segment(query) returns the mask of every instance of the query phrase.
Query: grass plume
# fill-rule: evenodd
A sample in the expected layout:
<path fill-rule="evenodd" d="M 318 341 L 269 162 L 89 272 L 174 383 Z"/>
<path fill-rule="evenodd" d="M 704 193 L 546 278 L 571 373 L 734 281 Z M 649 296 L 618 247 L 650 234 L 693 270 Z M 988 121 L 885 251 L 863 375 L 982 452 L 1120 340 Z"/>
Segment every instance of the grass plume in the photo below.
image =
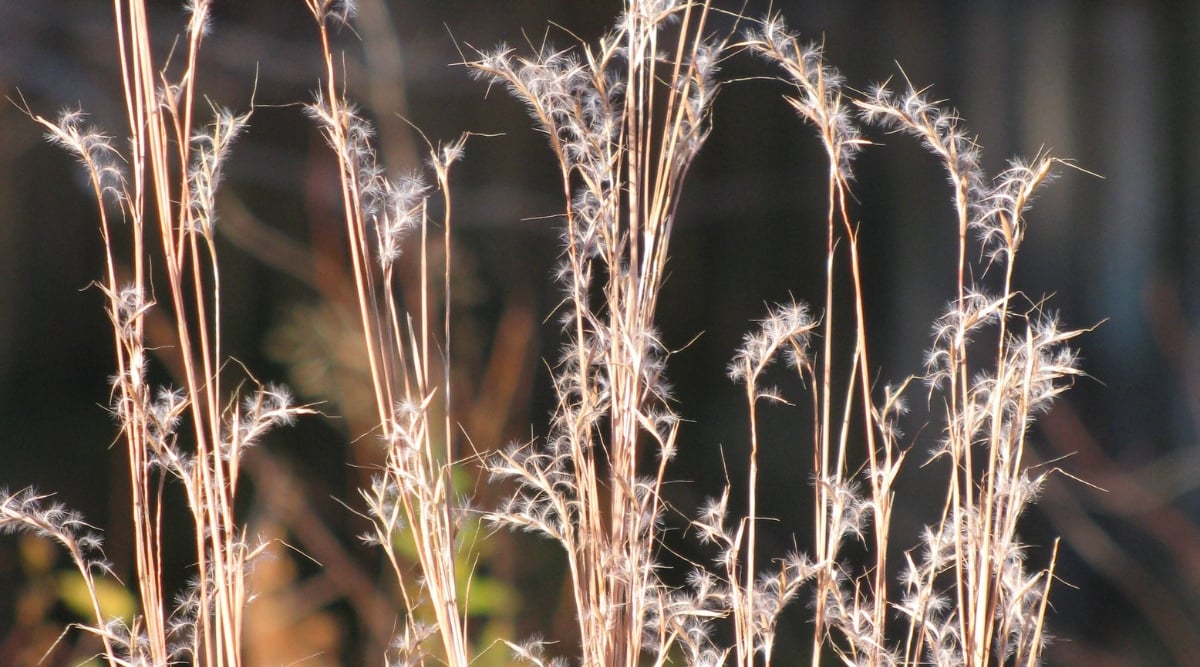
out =
<path fill-rule="evenodd" d="M 799 599 L 812 608 L 811 665 L 835 657 L 847 665 L 1036 665 L 1046 644 L 1045 621 L 1057 553 L 1033 566 L 1018 521 L 1054 471 L 1029 465 L 1029 428 L 1081 372 L 1071 341 L 1081 333 L 1014 288 L 1016 262 L 1034 195 L 1069 163 L 1044 153 L 989 177 L 962 119 L 905 80 L 855 92 L 815 44 L 802 42 L 778 14 L 759 19 L 728 13 L 700 0 L 629 0 L 609 32 L 596 41 L 478 49 L 466 64 L 473 77 L 520 100 L 554 158 L 562 200 L 557 224 L 560 354 L 551 367 L 555 406 L 544 437 L 484 452 L 483 470 L 515 491 L 482 515 L 491 525 L 542 535 L 560 545 L 566 562 L 582 665 L 588 667 L 772 665 L 782 612 Z M 0 530 L 33 531 L 64 546 L 91 592 L 95 633 L 109 665 L 241 665 L 248 568 L 268 546 L 251 537 L 236 512 L 243 457 L 269 431 L 312 412 L 281 386 L 236 373 L 223 348 L 217 194 L 232 147 L 253 116 L 197 102 L 197 55 L 210 24 L 208 0 L 193 0 L 174 65 L 154 59 L 143 0 L 113 1 L 127 121 L 126 148 L 73 109 L 53 121 L 26 111 L 84 166 L 96 202 L 106 261 L 99 283 L 112 327 L 115 365 L 111 401 L 129 465 L 139 614 L 129 622 L 104 618 L 95 579 L 111 572 L 94 531 L 79 517 L 31 490 L 0 494 Z M 469 466 L 452 398 L 452 167 L 463 157 L 467 134 L 448 144 L 429 143 L 426 171 L 395 177 L 382 166 L 371 122 L 348 98 L 330 31 L 353 26 L 357 12 L 348 0 L 307 0 L 323 68 L 318 89 L 304 109 L 332 150 L 373 414 L 368 434 L 383 445 L 383 462 L 360 494 L 369 527 L 362 539 L 379 548 L 401 599 L 386 665 L 468 665 L 477 660 L 460 568 L 474 557 L 463 538 L 469 503 L 455 489 L 454 471 Z M 729 483 L 685 519 L 691 533 L 716 555 L 672 585 L 662 558 L 672 509 L 663 498 L 689 409 L 676 401 L 666 374 L 672 353 L 655 323 L 687 176 L 709 135 L 724 61 L 750 56 L 787 90 L 784 101 L 815 133 L 826 162 L 823 289 L 810 299 L 772 305 L 732 353 L 727 376 L 743 389 L 748 417 L 744 516 L 731 516 Z M 889 384 L 871 362 L 860 235 L 853 199 L 856 159 L 885 133 L 915 139 L 941 164 L 952 192 L 958 246 L 953 295 L 934 324 L 924 370 Z M 759 465 L 766 442 L 759 430 L 762 404 L 790 402 L 765 374 L 778 361 L 795 373 L 811 407 L 812 549 L 771 559 L 760 553 Z M 900 563 L 893 562 L 897 478 L 916 459 L 945 471 L 944 502 Z M 183 489 L 195 551 L 193 583 L 172 604 L 163 585 L 165 514 L 163 486 L 169 479 Z M 910 395 L 923 383 L 941 430 L 927 457 L 901 432 Z M 517 660 L 534 665 L 566 665 L 537 638 L 503 640 Z M 405 301 L 399 258 L 415 255 L 415 300 Z M 148 342 L 147 319 L 153 311 L 166 318 L 168 340 Z M 399 545 L 409 538 L 415 546 L 411 568 Z M 850 542 L 860 542 L 865 558 L 851 557 Z"/>

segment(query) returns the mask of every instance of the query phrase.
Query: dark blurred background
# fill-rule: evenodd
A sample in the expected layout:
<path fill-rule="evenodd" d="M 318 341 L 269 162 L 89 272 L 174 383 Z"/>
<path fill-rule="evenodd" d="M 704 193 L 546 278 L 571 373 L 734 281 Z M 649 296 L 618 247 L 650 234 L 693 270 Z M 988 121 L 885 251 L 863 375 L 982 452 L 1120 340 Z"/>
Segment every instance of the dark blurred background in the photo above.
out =
<path fill-rule="evenodd" d="M 1200 135 L 1200 4 L 1162 2 L 780 2 L 773 5 L 796 31 L 826 47 L 827 60 L 857 89 L 901 74 L 960 111 L 995 174 L 1009 157 L 1049 149 L 1102 177 L 1067 171 L 1035 202 L 1017 284 L 1033 301 L 1045 295 L 1070 326 L 1098 328 L 1079 340 L 1086 377 L 1038 424 L 1035 453 L 1104 491 L 1057 476 L 1024 526 L 1032 568 L 1044 565 L 1054 535 L 1064 538 L 1051 603 L 1049 665 L 1186 665 L 1200 656 L 1200 449 L 1195 445 L 1200 404 L 1200 225 Z M 369 409 L 345 297 L 346 271 L 332 158 L 297 103 L 308 102 L 322 72 L 315 28 L 302 1 L 217 1 L 212 30 L 202 50 L 198 91 L 238 110 L 257 104 L 249 131 L 235 147 L 220 202 L 226 348 L 259 378 L 284 380 L 326 414 L 279 433 L 253 457 L 245 517 L 252 529 L 295 546 L 256 570 L 249 664 L 376 664 L 395 615 L 377 555 L 354 542 L 367 525 L 349 509 L 378 450 L 363 435 Z M 360 20 L 338 35 L 352 97 L 376 120 L 383 157 L 396 173 L 419 167 L 424 146 L 404 118 L 436 142 L 468 131 L 499 135 L 472 139 L 453 176 L 457 351 L 463 429 L 481 450 L 544 432 L 550 400 L 545 360 L 556 357 L 557 332 L 543 321 L 559 299 L 551 280 L 559 202 L 551 155 L 518 103 L 470 78 L 459 61 L 502 41 L 514 46 L 601 36 L 621 7 L 617 1 L 359 0 Z M 97 288 L 103 260 L 93 203 L 73 158 L 46 143 L 19 105 L 49 117 L 62 107 L 82 105 L 94 121 L 120 137 L 124 118 L 110 5 L 82 0 L 0 3 L 0 90 L 14 102 L 0 106 L 0 485 L 52 492 L 106 530 L 108 554 L 124 576 L 130 568 L 125 463 L 106 409 L 112 338 Z M 780 101 L 781 85 L 755 78 L 769 71 L 743 54 L 727 62 L 712 135 L 686 185 L 660 317 L 682 414 L 687 420 L 671 493 L 684 510 L 744 473 L 746 419 L 741 390 L 725 380 L 724 366 L 766 301 L 822 300 L 824 165 L 812 134 Z M 855 215 L 861 220 L 874 373 L 894 383 L 920 371 L 931 325 L 954 291 L 955 230 L 949 190 L 938 165 L 908 138 L 878 135 L 857 166 Z M 541 632 L 570 656 L 573 624 L 556 548 L 521 536 L 488 538 L 479 577 L 488 593 L 475 611 L 479 642 Z M 64 585 L 66 564 L 33 538 L 0 539 L 0 664 L 31 664 L 74 616 Z M 762 513 L 780 518 L 764 548 L 768 556 L 806 543 L 810 508 L 807 423 L 793 411 L 771 408 L 767 414 Z M 938 472 L 927 468 L 902 479 L 895 540 L 910 545 L 941 504 Z M 805 604 L 796 604 L 781 629 L 777 664 L 800 664 L 808 638 Z M 164 54 L 185 23 L 178 2 L 154 2 L 153 29 Z M 915 460 L 923 460 L 940 427 L 909 427 Z M 483 508 L 501 493 L 475 480 L 463 482 Z M 186 528 L 168 576 L 188 566 Z M 47 664 L 73 664 L 71 635 Z M 751 1 L 746 13 L 760 16 L 767 4 Z M 802 387 L 784 389 L 803 404 Z"/>

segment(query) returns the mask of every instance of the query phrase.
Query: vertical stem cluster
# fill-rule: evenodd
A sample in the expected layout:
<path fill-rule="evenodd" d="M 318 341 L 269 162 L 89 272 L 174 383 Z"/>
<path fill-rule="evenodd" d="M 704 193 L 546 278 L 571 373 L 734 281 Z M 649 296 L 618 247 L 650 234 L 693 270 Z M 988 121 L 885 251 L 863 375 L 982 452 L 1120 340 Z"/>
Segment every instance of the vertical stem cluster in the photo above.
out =
<path fill-rule="evenodd" d="M 240 665 L 240 639 L 244 550 L 233 517 L 232 499 L 237 487 L 237 460 L 223 451 L 220 371 L 219 278 L 211 224 L 205 225 L 198 205 L 205 194 L 196 192 L 192 174 L 192 118 L 197 55 L 207 19 L 207 2 L 193 4 L 183 72 L 178 83 L 158 83 L 159 68 L 155 66 L 144 3 L 136 0 L 128 5 L 115 1 L 132 146 L 134 189 L 128 212 L 135 228 L 135 288 L 145 294 L 145 274 L 140 256 L 148 217 L 160 243 L 159 255 L 163 262 L 187 403 L 190 409 L 195 452 L 185 483 L 197 541 L 198 607 L 206 621 L 197 628 L 199 652 L 218 665 Z M 135 413 L 126 427 L 133 476 L 139 576 L 150 644 L 156 660 L 167 658 L 161 586 L 157 581 L 161 569 L 158 527 L 160 500 L 153 495 L 148 459 L 155 444 L 147 441 L 148 424 Z M 145 309 L 136 309 L 134 319 L 140 321 Z M 130 391 L 145 392 L 132 381 Z M 228 119 L 239 127 L 246 119 Z M 132 324 L 141 333 L 141 321 Z M 233 138 L 235 130 L 220 139 Z M 177 181 L 173 174 L 187 174 Z"/>
<path fill-rule="evenodd" d="M 854 121 L 840 74 L 823 62 L 820 46 L 805 45 L 774 15 L 749 32 L 744 46 L 781 68 L 793 94 L 786 100 L 803 120 L 813 126 L 828 159 L 825 308 L 822 325 L 823 347 L 818 359 L 819 377 L 812 388 L 818 409 L 814 451 L 816 525 L 815 530 L 818 571 L 812 661 L 819 664 L 830 620 L 841 613 L 826 607 L 840 605 L 838 559 L 845 536 L 862 533 L 868 507 L 874 516 L 874 563 L 871 587 L 875 596 L 861 647 L 851 647 L 853 658 L 877 661 L 884 641 L 887 607 L 885 562 L 891 503 L 890 485 L 901 457 L 886 439 L 881 450 L 876 441 L 877 426 L 871 400 L 872 379 L 868 360 L 862 278 L 858 246 L 858 228 L 846 206 L 853 159 L 865 144 Z M 865 440 L 871 495 L 869 504 L 858 499 L 849 468 L 848 443 L 859 433 Z M 849 324 L 842 325 L 834 289 L 846 271 L 840 263 L 849 263 L 853 313 Z M 838 361 L 832 344 L 847 329 L 854 331 L 854 345 L 847 365 Z M 852 422 L 856 407 L 863 421 L 857 428 Z"/>
<path fill-rule="evenodd" d="M 564 197 L 563 262 L 558 277 L 563 288 L 567 349 L 557 370 L 558 409 L 545 453 L 511 450 L 501 454 L 492 466 L 497 475 L 516 478 L 525 489 L 494 519 L 551 535 L 564 545 L 571 570 L 585 665 L 637 665 L 647 607 L 657 588 L 654 553 L 664 467 L 674 452 L 677 424 L 662 377 L 666 354 L 655 330 L 654 317 L 665 268 L 671 230 L 683 178 L 708 133 L 707 116 L 716 89 L 712 76 L 721 49 L 705 39 L 709 3 L 629 0 L 615 30 L 594 47 L 582 45 L 582 56 L 545 46 L 532 58 L 519 57 L 504 46 L 470 64 L 481 78 L 504 85 L 527 106 L 558 160 Z M 643 472 L 646 443 L 657 447 L 660 463 L 651 475 Z"/>
<path fill-rule="evenodd" d="M 240 666 L 246 564 L 259 550 L 249 546 L 234 513 L 242 454 L 268 430 L 309 410 L 292 406 L 289 394 L 278 387 L 258 385 L 240 400 L 223 389 L 221 367 L 220 276 L 214 234 L 216 221 L 215 196 L 225 157 L 249 117 L 214 107 L 212 124 L 196 130 L 193 123 L 197 57 L 208 20 L 209 2 L 191 2 L 182 73 L 174 81 L 156 61 L 143 0 L 113 0 L 129 131 L 129 153 L 123 156 L 102 132 L 83 125 L 82 111 L 64 112 L 56 124 L 35 115 L 50 139 L 74 152 L 88 171 L 99 208 L 107 264 L 102 285 L 114 334 L 116 365 L 112 403 L 128 453 L 140 615 L 130 625 L 97 617 L 96 631 L 105 638 L 110 662 L 166 664 L 188 657 L 196 665 Z M 195 544 L 196 580 L 178 605 L 168 606 L 162 582 L 163 500 L 164 471 L 182 482 Z M 155 306 L 152 284 L 165 285 L 167 327 L 159 345 L 147 346 L 147 316 Z M 151 353 L 176 376 L 182 388 L 156 387 L 149 377 Z M 115 202 L 129 230 L 114 227 L 110 213 Z M 162 279 L 151 282 L 151 266 L 162 269 Z M 128 164 L 131 180 L 119 165 Z"/>
<path fill-rule="evenodd" d="M 941 523 L 926 533 L 924 563 L 911 561 L 904 576 L 907 598 L 901 609 L 911 620 L 904 656 L 915 661 L 927 652 L 940 662 L 954 661 L 969 665 L 1035 664 L 1042 649 L 1041 626 L 1057 549 L 1046 570 L 1029 575 L 1024 570 L 1026 546 L 1017 537 L 1017 519 L 1036 496 L 1050 471 L 1032 476 L 1024 455 L 1027 433 L 1039 413 L 1080 374 L 1069 342 L 1082 331 L 1061 329 L 1056 317 L 1035 303 L 1023 310 L 1015 305 L 1020 297 L 1013 287 L 1014 261 L 1024 233 L 1024 215 L 1037 189 L 1053 177 L 1053 167 L 1068 163 L 1040 154 L 1031 164 L 1016 160 L 994 179 L 987 179 L 979 163 L 979 149 L 963 130 L 955 113 L 935 106 L 910 86 L 899 97 L 882 85 L 858 103 L 867 121 L 915 137 L 943 163 L 953 188 L 960 243 L 957 266 L 958 293 L 945 315 L 934 324 L 934 345 L 928 355 L 926 380 L 933 390 L 943 390 L 946 432 L 933 457 L 950 459 L 950 478 Z M 970 354 L 973 341 L 986 331 L 996 339 L 992 365 L 974 368 Z M 977 273 L 968 259 L 968 231 L 976 230 L 986 262 Z M 990 295 L 968 274 L 984 275 L 999 267 L 999 293 Z M 946 611 L 937 586 L 946 578 L 952 583 L 953 609 Z"/>
<path fill-rule="evenodd" d="M 456 572 L 460 513 L 451 478 L 453 438 L 449 396 L 450 292 L 450 221 L 449 170 L 461 156 L 465 138 L 437 150 L 430 148 L 437 189 L 443 193 L 444 215 L 441 221 L 444 266 L 441 295 L 430 263 L 431 225 L 427 211 L 428 187 L 418 174 L 390 181 L 379 165 L 371 141 L 373 129 L 342 96 L 329 37 L 329 23 L 348 23 L 352 12 L 349 4 L 308 0 L 308 7 L 318 24 L 325 67 L 325 85 L 307 111 L 318 123 L 338 159 L 343 212 L 365 348 L 378 418 L 378 433 L 386 448 L 386 460 L 370 489 L 361 490 L 375 528 L 369 540 L 381 546 L 393 570 L 406 605 L 405 628 L 392 647 L 403 660 L 424 660 L 422 641 L 432 634 L 440 636 L 443 660 L 455 667 L 467 667 L 469 659 L 465 620 Z M 419 304 L 412 314 L 399 302 L 398 265 L 402 240 L 411 230 L 419 233 Z M 397 552 L 397 541 L 406 525 L 415 545 L 422 587 L 420 599 L 409 591 L 407 580 L 411 577 Z M 425 596 L 436 623 L 426 628 L 416 616 Z M 438 317 L 438 302 L 445 311 Z M 437 418 L 440 400 L 442 419 Z"/>
<path fill-rule="evenodd" d="M 1026 576 L 1016 521 L 1049 473 L 1031 478 L 1024 460 L 1025 436 L 1036 414 L 1078 374 L 1068 342 L 1079 331 L 1064 331 L 1035 304 L 1025 313 L 1014 310 L 1013 261 L 1023 233 L 1023 216 L 1037 187 L 1050 178 L 1056 159 L 1041 155 L 1031 164 L 1017 162 L 989 184 L 979 164 L 979 151 L 960 126 L 957 115 L 936 106 L 910 87 L 898 98 L 884 84 L 850 105 L 844 100 L 840 75 L 823 64 L 819 46 L 802 46 L 777 17 L 768 17 L 749 33 L 744 45 L 780 67 L 796 95 L 787 99 L 803 120 L 814 126 L 829 159 L 827 274 L 820 380 L 814 387 L 818 423 L 815 435 L 817 591 L 812 660 L 816 665 L 828 645 L 845 661 L 875 665 L 928 660 L 938 664 L 1032 664 L 1040 652 L 1041 625 L 1050 570 Z M 863 122 L 915 137 L 945 165 L 953 190 L 959 244 L 956 296 L 947 315 L 936 323 L 927 381 L 934 388 L 945 388 L 946 437 L 934 455 L 951 459 L 945 509 L 939 525 L 926 533 L 924 560 L 908 559 L 902 603 L 889 594 L 887 563 L 894 483 L 908 451 L 901 446 L 897 419 L 905 410 L 900 391 L 887 386 L 880 404 L 873 402 L 857 228 L 846 209 L 851 160 L 862 145 L 852 106 Z M 987 260 L 978 275 L 998 264 L 1002 273 L 999 296 L 987 296 L 975 283 L 968 242 L 971 229 L 978 231 Z M 839 558 L 840 544 L 851 533 L 864 541 L 869 519 L 875 563 L 859 576 Z M 847 272 L 836 268 L 844 246 L 855 314 L 849 325 L 835 324 L 834 284 Z M 970 368 L 968 353 L 972 337 L 993 326 L 998 344 L 993 368 Z M 848 443 L 859 438 L 864 446 L 863 475 L 870 487 L 869 497 L 860 494 L 849 470 Z M 910 621 L 903 650 L 889 641 L 888 620 L 892 608 L 899 608 Z M 834 363 L 832 340 L 849 326 L 856 338 L 848 364 Z M 947 611 L 942 595 L 948 581 L 956 604 Z M 834 403 L 840 386 L 847 387 L 837 415 Z M 856 410 L 862 414 L 861 428 L 850 426 Z M 845 382 L 836 377 L 842 367 L 849 370 Z M 748 391 L 756 384 L 747 373 Z"/>

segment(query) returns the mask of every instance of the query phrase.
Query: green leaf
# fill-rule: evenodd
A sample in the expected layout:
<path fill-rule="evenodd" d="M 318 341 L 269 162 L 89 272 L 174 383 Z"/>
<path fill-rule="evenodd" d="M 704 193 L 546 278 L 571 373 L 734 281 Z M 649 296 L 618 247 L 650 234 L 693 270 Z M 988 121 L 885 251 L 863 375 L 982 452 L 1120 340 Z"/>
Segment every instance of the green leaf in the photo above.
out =
<path fill-rule="evenodd" d="M 138 609 L 137 601 L 131 593 L 118 583 L 109 579 L 99 578 L 94 580 L 97 598 L 103 618 L 100 622 L 119 617 L 131 622 Z M 92 619 L 94 612 L 86 582 L 78 571 L 65 571 L 58 576 L 58 597 L 68 609 L 82 617 Z"/>

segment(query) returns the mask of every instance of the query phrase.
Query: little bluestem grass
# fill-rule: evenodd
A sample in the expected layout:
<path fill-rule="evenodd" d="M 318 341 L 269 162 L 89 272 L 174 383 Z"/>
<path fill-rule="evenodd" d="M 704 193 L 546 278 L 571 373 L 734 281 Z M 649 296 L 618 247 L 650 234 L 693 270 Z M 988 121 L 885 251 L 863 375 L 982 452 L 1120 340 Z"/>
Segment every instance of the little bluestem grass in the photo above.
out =
<path fill-rule="evenodd" d="M 1070 343 L 1079 334 L 1012 286 L 1033 195 L 1068 163 L 1043 153 L 989 177 L 960 118 L 906 81 L 853 91 L 816 44 L 802 42 L 777 15 L 754 20 L 693 0 L 628 0 L 613 29 L 595 43 L 478 49 L 465 65 L 476 78 L 522 101 L 556 161 L 562 198 L 556 283 L 563 351 L 550 367 L 556 404 L 545 436 L 483 453 L 485 471 L 516 489 L 504 502 L 481 513 L 493 525 L 547 536 L 563 549 L 576 615 L 581 664 L 588 667 L 685 664 L 697 667 L 772 665 L 781 613 L 798 599 L 812 609 L 811 665 L 833 656 L 845 665 L 1036 665 L 1048 639 L 1044 627 L 1058 544 L 1044 564 L 1031 565 L 1017 523 L 1053 470 L 1029 467 L 1029 427 L 1080 372 Z M 116 359 L 111 406 L 129 462 L 139 614 L 129 622 L 106 619 L 96 596 L 96 577 L 110 573 L 96 534 L 81 518 L 30 490 L 0 493 L 0 529 L 33 531 L 63 545 L 87 584 L 104 657 L 110 665 L 241 665 L 248 567 L 266 547 L 249 536 L 235 513 L 242 455 L 269 430 L 310 412 L 279 386 L 233 375 L 222 351 L 216 199 L 224 163 L 252 115 L 196 104 L 197 54 L 210 22 L 207 0 L 188 2 L 189 22 L 173 74 L 152 56 L 143 1 L 114 1 L 128 123 L 127 150 L 72 109 L 53 121 L 29 114 L 84 165 L 98 208 L 107 264 L 98 284 L 107 301 Z M 377 156 L 372 125 L 346 98 L 329 30 L 353 25 L 353 2 L 305 0 L 317 27 L 324 69 L 315 99 L 304 107 L 334 153 L 356 301 L 384 463 L 361 494 L 369 529 L 362 539 L 382 549 L 400 592 L 396 638 L 383 661 L 390 665 L 470 665 L 475 656 L 457 564 L 472 556 L 459 538 L 470 504 L 453 489 L 453 467 L 471 465 L 451 411 L 452 166 L 462 158 L 466 138 L 429 148 L 428 173 L 389 177 Z M 671 353 L 658 330 L 656 316 L 687 174 L 709 135 L 725 60 L 754 56 L 787 91 L 784 100 L 816 134 L 828 165 L 824 291 L 815 298 L 771 306 L 732 356 L 727 375 L 744 389 L 749 420 L 745 515 L 730 516 L 730 485 L 693 511 L 688 531 L 715 554 L 710 564 L 693 563 L 681 587 L 662 574 L 669 505 L 663 497 L 685 417 L 665 374 Z M 915 138 L 943 165 L 952 193 L 958 248 L 953 296 L 934 326 L 924 372 L 888 385 L 871 364 L 859 239 L 865 233 L 852 209 L 856 158 L 886 134 Z M 764 375 L 778 360 L 795 372 L 812 406 L 812 551 L 769 560 L 758 554 L 760 451 L 759 406 L 789 401 Z M 943 506 L 899 563 L 890 562 L 897 479 L 904 467 L 930 462 L 946 472 Z M 172 478 L 184 489 L 196 551 L 193 583 L 171 605 L 163 585 L 163 482 Z M 909 397 L 922 383 L 941 423 L 937 441 L 926 455 L 900 432 Z M 537 638 L 507 640 L 516 660 L 535 665 L 567 665 Z M 419 304 L 400 302 L 397 259 L 415 244 Z M 146 317 L 161 308 L 172 324 L 170 345 L 147 346 Z M 403 533 L 415 544 L 415 579 L 397 548 Z M 176 386 L 151 377 L 150 355 L 173 373 Z M 851 309 L 834 304 L 842 283 L 850 285 Z M 851 541 L 863 545 L 864 560 L 846 555 Z M 441 197 L 438 219 L 431 221 L 429 197 Z M 201 109 L 213 119 L 202 128 L 194 118 Z M 836 339 L 853 340 L 845 353 L 835 352 Z"/>

